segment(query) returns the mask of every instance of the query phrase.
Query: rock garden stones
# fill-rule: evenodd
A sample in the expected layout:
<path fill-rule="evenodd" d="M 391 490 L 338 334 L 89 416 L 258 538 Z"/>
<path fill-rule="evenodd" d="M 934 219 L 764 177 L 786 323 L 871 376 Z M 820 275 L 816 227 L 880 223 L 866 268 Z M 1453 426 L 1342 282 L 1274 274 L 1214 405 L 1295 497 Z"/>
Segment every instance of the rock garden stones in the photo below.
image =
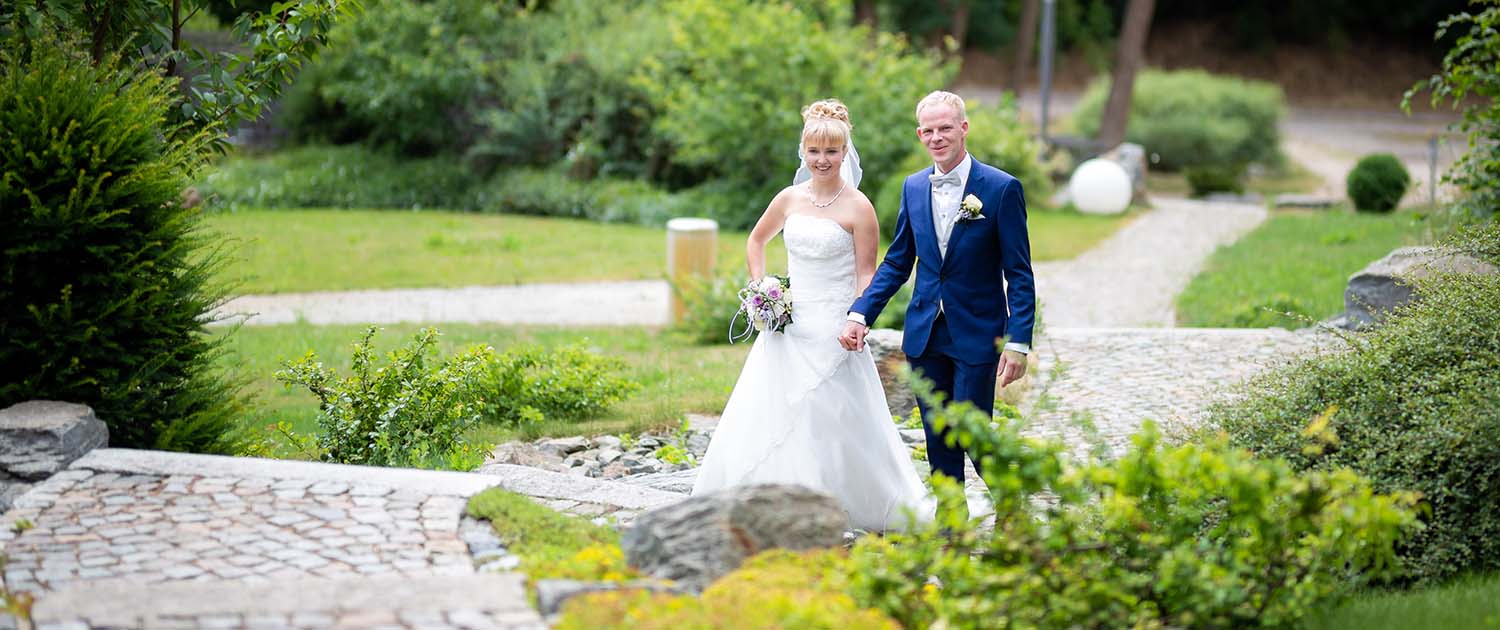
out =
<path fill-rule="evenodd" d="M 834 498 L 798 485 L 751 485 L 731 488 L 712 494 L 688 498 L 678 503 L 641 514 L 621 537 L 621 546 L 630 565 L 655 578 L 670 580 L 693 592 L 699 592 L 717 578 L 734 570 L 746 559 L 760 552 L 775 548 L 806 550 L 839 546 L 849 525 L 847 514 Z"/>
<path fill-rule="evenodd" d="M 104 423 L 96 418 L 91 408 L 80 404 L 52 401 L 28 401 L 0 410 L 0 513 L 9 509 L 11 502 L 28 488 L 31 483 L 38 482 L 64 469 L 75 460 L 92 450 L 107 445 L 108 431 Z"/>
<path fill-rule="evenodd" d="M 1344 325 L 1350 328 L 1357 328 L 1379 322 L 1390 311 L 1413 300 L 1414 296 L 1412 282 L 1448 273 L 1489 274 L 1500 272 L 1495 266 L 1463 254 L 1432 247 L 1401 247 L 1350 277 L 1345 294 L 1346 311 Z"/>

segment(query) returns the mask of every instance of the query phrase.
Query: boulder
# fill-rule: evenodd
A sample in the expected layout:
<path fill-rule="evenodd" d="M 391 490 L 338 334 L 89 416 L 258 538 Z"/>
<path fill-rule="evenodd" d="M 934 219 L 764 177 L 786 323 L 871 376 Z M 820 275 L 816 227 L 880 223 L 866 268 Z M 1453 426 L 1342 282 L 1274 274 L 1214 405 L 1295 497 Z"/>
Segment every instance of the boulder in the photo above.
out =
<path fill-rule="evenodd" d="M 894 417 L 906 417 L 917 404 L 916 399 L 906 380 L 907 360 L 901 346 L 903 335 L 901 331 L 890 329 L 872 329 L 866 337 L 866 342 L 871 352 L 885 392 L 889 410 Z"/>
<path fill-rule="evenodd" d="M 659 490 L 684 494 L 689 494 L 696 481 L 698 472 L 695 467 L 690 469 L 672 472 L 646 473 L 621 477 L 618 481 L 635 485 L 653 488 Z"/>
<path fill-rule="evenodd" d="M 555 455 L 560 458 L 589 448 L 590 441 L 583 437 L 570 437 L 540 440 L 537 444 L 538 449 L 544 452 Z"/>
<path fill-rule="evenodd" d="M 590 582 L 562 579 L 543 579 L 537 581 L 535 585 L 538 611 L 545 617 L 550 619 L 561 612 L 563 606 L 567 600 L 577 596 L 591 593 L 621 590 L 643 590 L 660 593 L 673 594 L 685 594 L 685 590 L 678 586 L 650 580 L 638 580 L 626 583 L 600 582 Z"/>
<path fill-rule="evenodd" d="M 563 465 L 562 460 L 551 452 L 544 451 L 533 444 L 525 442 L 507 442 L 494 448 L 485 464 L 512 464 L 558 471 L 567 471 L 567 466 Z"/>
<path fill-rule="evenodd" d="M 1104 159 L 1117 163 L 1124 169 L 1130 180 L 1132 189 L 1132 201 L 1139 203 L 1145 201 L 1148 166 L 1146 151 L 1142 145 L 1131 143 L 1123 143 L 1098 156 Z"/>
<path fill-rule="evenodd" d="M 630 565 L 653 577 L 672 581 L 693 592 L 700 592 L 716 579 L 734 570 L 746 559 L 760 552 L 775 548 L 798 550 L 835 547 L 841 544 L 849 523 L 847 514 L 834 498 L 804 487 L 793 485 L 751 485 L 731 488 L 711 494 L 689 498 L 679 503 L 641 514 L 621 538 L 621 546 Z"/>
<path fill-rule="evenodd" d="M 108 441 L 108 430 L 87 405 L 53 401 L 28 401 L 0 410 L 0 471 L 20 480 L 38 481 L 64 469 L 75 460 L 94 449 L 106 446 Z"/>
<path fill-rule="evenodd" d="M 1347 327 L 1356 328 L 1379 322 L 1389 311 L 1414 300 L 1413 283 L 1419 280 L 1449 273 L 1490 274 L 1500 272 L 1495 266 L 1464 254 L 1432 247 L 1401 247 L 1352 275 L 1348 282 L 1345 294 L 1346 312 L 1344 322 Z"/>

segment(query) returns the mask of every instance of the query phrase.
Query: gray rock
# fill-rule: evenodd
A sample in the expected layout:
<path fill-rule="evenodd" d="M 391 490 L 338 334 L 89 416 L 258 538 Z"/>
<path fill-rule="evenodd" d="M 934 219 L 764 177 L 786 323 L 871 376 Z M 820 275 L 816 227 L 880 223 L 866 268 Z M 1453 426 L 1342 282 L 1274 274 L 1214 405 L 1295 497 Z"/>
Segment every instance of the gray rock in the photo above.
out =
<path fill-rule="evenodd" d="M 1120 164 L 1129 176 L 1132 182 L 1133 200 L 1138 202 L 1144 200 L 1146 191 L 1147 169 L 1147 155 L 1145 149 L 1141 145 L 1132 143 L 1123 143 L 1100 155 L 1100 157 Z"/>
<path fill-rule="evenodd" d="M 592 447 L 601 450 L 619 450 L 622 446 L 622 440 L 616 436 L 606 435 L 595 438 L 592 442 Z"/>
<path fill-rule="evenodd" d="M 925 443 L 926 437 L 924 429 L 900 429 L 899 433 L 904 443 L 908 444 Z"/>
<path fill-rule="evenodd" d="M 617 461 L 625 467 L 627 474 L 631 475 L 660 472 L 662 465 L 660 461 L 650 457 L 634 455 L 627 455 Z"/>
<path fill-rule="evenodd" d="M 1492 274 L 1500 272 L 1495 266 L 1466 255 L 1433 247 L 1400 247 L 1350 277 L 1345 294 L 1347 326 L 1359 327 L 1378 322 L 1393 309 L 1410 302 L 1414 299 L 1413 283 L 1431 277 L 1452 273 L 1475 274 Z"/>
<path fill-rule="evenodd" d="M 711 440 L 711 435 L 706 432 L 695 432 L 689 437 L 687 446 L 689 451 L 696 457 L 700 458 L 705 454 Z"/>
<path fill-rule="evenodd" d="M 635 485 L 653 488 L 659 490 L 684 494 L 689 494 L 697 478 L 697 468 L 690 468 L 682 471 L 655 473 L 646 473 L 621 477 L 618 481 Z"/>
<path fill-rule="evenodd" d="M 0 470 L 22 480 L 39 481 L 63 469 L 93 449 L 107 446 L 108 431 L 104 423 L 96 418 L 92 410 L 85 405 L 53 401 L 28 401 L 0 410 Z"/>
<path fill-rule="evenodd" d="M 643 435 L 636 441 L 636 448 L 644 448 L 653 450 L 665 444 L 667 442 L 655 436 L 647 435 Z"/>
<path fill-rule="evenodd" d="M 688 592 L 683 588 L 651 580 L 638 580 L 623 584 L 607 582 L 587 582 L 559 579 L 543 579 L 536 582 L 537 601 L 539 612 L 545 617 L 551 617 L 559 613 L 567 599 L 590 593 L 623 590 L 645 590 L 654 592 L 679 594 Z"/>
<path fill-rule="evenodd" d="M 905 417 L 916 405 L 916 399 L 907 381 L 907 357 L 901 349 L 903 332 L 892 329 L 872 329 L 866 337 L 866 342 L 870 350 L 886 395 L 889 410 L 892 416 Z"/>
<path fill-rule="evenodd" d="M 600 464 L 605 465 L 612 463 L 621 458 L 625 453 L 615 448 L 605 447 L 598 450 L 597 460 Z"/>
<path fill-rule="evenodd" d="M 575 437 L 558 438 L 541 440 L 537 444 L 538 449 L 544 452 L 554 454 L 558 457 L 563 457 L 588 449 L 589 442 L 586 438 L 574 436 Z"/>
<path fill-rule="evenodd" d="M 789 485 L 752 485 L 731 488 L 708 495 L 692 497 L 679 503 L 641 514 L 622 535 L 621 546 L 630 564 L 650 576 L 674 581 L 694 592 L 699 592 L 719 577 L 735 569 L 748 557 L 772 548 L 804 550 L 839 546 L 849 523 L 847 514 L 833 498 L 801 486 Z"/>
<path fill-rule="evenodd" d="M 555 453 L 559 449 L 544 450 L 533 444 L 524 442 L 508 442 L 495 447 L 492 451 L 486 464 L 513 464 L 559 471 L 565 471 L 566 467 L 562 464 L 561 457 Z"/>

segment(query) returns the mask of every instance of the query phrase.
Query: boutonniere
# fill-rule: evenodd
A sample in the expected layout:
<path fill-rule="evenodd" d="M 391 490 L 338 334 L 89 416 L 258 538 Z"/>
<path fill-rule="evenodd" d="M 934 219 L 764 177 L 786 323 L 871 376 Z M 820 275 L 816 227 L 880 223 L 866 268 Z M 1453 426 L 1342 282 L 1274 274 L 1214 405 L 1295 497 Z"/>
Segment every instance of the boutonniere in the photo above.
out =
<path fill-rule="evenodd" d="M 960 205 L 959 212 L 959 220 L 974 220 L 986 218 L 980 213 L 983 206 L 981 201 L 973 194 L 969 194 L 963 200 Z"/>

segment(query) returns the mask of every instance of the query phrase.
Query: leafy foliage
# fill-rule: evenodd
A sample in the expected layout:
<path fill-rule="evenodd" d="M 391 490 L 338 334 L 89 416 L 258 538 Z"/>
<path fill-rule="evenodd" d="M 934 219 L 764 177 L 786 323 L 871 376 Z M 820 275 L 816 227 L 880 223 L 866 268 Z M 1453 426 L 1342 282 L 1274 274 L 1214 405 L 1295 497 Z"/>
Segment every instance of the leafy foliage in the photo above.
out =
<path fill-rule="evenodd" d="M 118 57 L 138 66 L 137 73 L 184 78 L 182 90 L 173 94 L 169 128 L 189 132 L 211 130 L 210 145 L 221 150 L 226 146 L 226 133 L 239 122 L 257 119 L 265 105 L 280 94 L 301 66 L 324 45 L 335 22 L 359 10 L 359 0 L 305 0 L 277 3 L 268 11 L 245 11 L 234 20 L 233 35 L 249 49 L 249 56 L 231 51 L 210 52 L 190 45 L 180 37 L 183 24 L 194 12 L 223 0 L 111 0 L 103 10 L 94 3 L 65 0 L 7 3 L 0 11 L 0 64 L 26 62 L 35 52 L 49 47 L 54 36 L 67 41 L 83 40 L 84 48 L 95 64 Z"/>
<path fill-rule="evenodd" d="M 179 204 L 179 194 L 200 170 L 211 135 L 168 122 L 177 95 L 172 82 L 152 73 L 140 74 L 108 57 L 98 65 L 63 42 L 51 41 L 19 63 L 0 61 L 0 211 L 5 227 L 0 234 L 0 342 L 0 407 L 35 398 L 87 403 L 108 426 L 113 446 L 234 453 L 244 437 L 235 428 L 243 404 L 237 383 L 214 367 L 221 343 L 204 332 L 204 314 L 224 299 L 225 288 L 213 280 L 224 259 L 200 229 L 201 215 Z"/>
<path fill-rule="evenodd" d="M 851 592 L 859 603 L 890 614 L 906 627 L 983 627 L 1002 617 L 1013 625 L 1048 627 L 1219 627 L 1248 625 L 1289 626 L 1362 581 L 1393 569 L 1393 545 L 1415 521 L 1409 495 L 1375 495 L 1369 483 L 1347 469 L 1298 474 L 1284 461 L 1259 459 L 1220 440 L 1164 449 L 1152 424 L 1134 438 L 1132 450 L 1115 463 L 1068 466 L 1060 444 L 1035 442 L 1020 436 L 1020 419 L 993 417 L 961 402 L 936 413 L 934 423 L 952 428 L 955 441 L 980 457 L 996 511 L 994 531 L 981 533 L 965 515 L 963 490 L 946 477 L 933 479 L 941 505 L 938 519 L 909 534 L 862 538 L 852 552 Z M 929 387 L 919 382 L 919 395 L 928 395 Z"/>
<path fill-rule="evenodd" d="M 627 365 L 621 360 L 595 354 L 576 345 L 553 350 L 531 347 L 512 349 L 496 357 L 490 362 L 480 390 L 485 420 L 508 426 L 516 426 L 551 419 L 577 419 L 601 414 L 612 405 L 638 390 L 639 385 L 622 377 Z"/>
<path fill-rule="evenodd" d="M 288 363 L 275 375 L 283 384 L 305 386 L 320 400 L 318 445 L 324 460 L 337 463 L 470 470 L 484 461 L 488 448 L 468 443 L 464 434 L 479 421 L 484 401 L 472 399 L 485 366 L 492 358 L 493 350 L 485 345 L 453 357 L 432 368 L 427 363 L 439 332 L 430 328 L 419 331 L 407 346 L 391 352 L 383 366 L 376 364 L 372 341 L 377 329 L 372 325 L 353 347 L 351 376 L 341 378 L 318 361 L 311 351 L 304 358 Z"/>
<path fill-rule="evenodd" d="M 1391 153 L 1379 153 L 1365 156 L 1359 160 L 1346 178 L 1346 192 L 1357 210 L 1372 212 L 1389 212 L 1395 209 L 1410 184 L 1411 179 L 1404 165 Z"/>
<path fill-rule="evenodd" d="M 1444 181 L 1454 184 L 1468 196 L 1458 205 L 1468 213 L 1480 217 L 1494 217 L 1500 208 L 1500 142 L 1500 80 L 1495 70 L 1500 61 L 1500 0 L 1472 0 L 1472 4 L 1485 7 L 1481 11 L 1457 13 L 1440 22 L 1434 40 L 1442 40 L 1451 33 L 1458 33 L 1457 38 L 1444 57 L 1441 72 L 1417 84 L 1404 95 L 1402 106 L 1409 112 L 1411 100 L 1419 90 L 1429 91 L 1432 105 L 1448 101 L 1464 115 L 1457 128 L 1468 135 L 1469 148 L 1444 176 Z"/>
<path fill-rule="evenodd" d="M 1243 193 L 1245 188 L 1244 181 L 1246 170 L 1243 164 L 1235 164 L 1226 166 L 1218 165 L 1196 166 L 1188 166 L 1183 169 L 1184 176 L 1188 183 L 1192 195 L 1201 197 L 1216 192 Z"/>
<path fill-rule="evenodd" d="M 673 290 L 679 294 L 684 308 L 684 316 L 673 326 L 673 330 L 696 344 L 729 344 L 729 329 L 739 310 L 740 302 L 738 291 L 745 284 L 737 272 L 729 272 L 711 279 L 690 277 L 674 283 Z"/>
<path fill-rule="evenodd" d="M 405 160 L 357 146 L 333 147 L 308 146 L 293 148 L 262 157 L 235 157 L 225 160 L 199 184 L 198 190 L 211 207 L 226 209 L 245 207 L 299 208 L 369 208 L 478 210 L 483 202 L 479 180 L 458 167 L 451 159 L 435 158 Z"/>
<path fill-rule="evenodd" d="M 851 627 L 893 630 L 900 627 L 890 618 L 876 611 L 861 609 L 846 593 L 850 567 L 847 555 L 841 551 L 797 552 L 773 549 L 752 558 L 705 589 L 702 596 L 652 594 L 630 590 L 582 595 L 566 602 L 558 628 L 571 629 L 614 628 L 715 628 L 722 627 L 838 629 Z"/>
<path fill-rule="evenodd" d="M 1399 549 L 1412 579 L 1432 581 L 1467 571 L 1500 568 L 1500 396 L 1500 284 L 1500 275 L 1460 276 L 1424 282 L 1417 287 L 1422 300 L 1391 315 L 1382 326 L 1352 340 L 1348 350 L 1306 359 L 1252 381 L 1235 401 L 1213 409 L 1211 423 L 1227 432 L 1233 443 L 1268 456 L 1284 458 L 1299 470 L 1327 470 L 1348 466 L 1367 476 L 1379 491 L 1406 490 L 1418 492 L 1430 510 L 1425 527 Z M 1500 226 L 1490 223 L 1467 233 L 1456 245 L 1492 263 L 1500 263 Z M 1301 431 L 1310 418 L 1325 416 L 1326 432 L 1337 440 L 1327 448 L 1308 450 L 1309 438 Z"/>
<path fill-rule="evenodd" d="M 1214 75 L 1199 70 L 1167 71 L 1147 70 L 1137 75 L 1126 133 L 1127 141 L 1143 145 L 1152 156 L 1154 166 L 1170 171 L 1189 167 L 1241 168 L 1250 163 L 1277 164 L 1282 159 L 1279 153 L 1279 122 L 1283 114 L 1283 98 L 1279 88 L 1269 83 Z M 1108 78 L 1104 77 L 1091 84 L 1074 113 L 1073 122 L 1080 133 L 1090 137 L 1096 136 L 1108 91 Z"/>

